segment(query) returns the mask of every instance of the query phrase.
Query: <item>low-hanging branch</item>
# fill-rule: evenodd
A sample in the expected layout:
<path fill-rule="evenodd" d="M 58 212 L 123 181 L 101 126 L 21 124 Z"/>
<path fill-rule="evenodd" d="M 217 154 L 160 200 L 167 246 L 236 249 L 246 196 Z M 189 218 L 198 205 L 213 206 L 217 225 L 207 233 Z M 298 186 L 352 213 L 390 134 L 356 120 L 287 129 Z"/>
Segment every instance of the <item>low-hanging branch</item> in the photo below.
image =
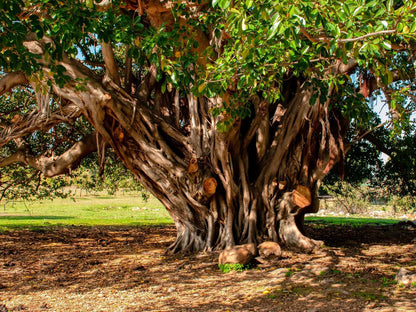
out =
<path fill-rule="evenodd" d="M 52 112 L 45 118 L 41 118 L 38 111 L 36 109 L 28 114 L 24 115 L 19 113 L 15 114 L 12 120 L 12 123 L 4 127 L 0 133 L 0 147 L 6 144 L 12 140 L 21 138 L 38 130 L 46 131 L 59 124 L 65 122 L 69 124 L 81 116 L 81 111 L 79 107 L 70 102 L 66 102 L 63 106 Z"/>
<path fill-rule="evenodd" d="M 76 143 L 61 155 L 57 156 L 32 155 L 28 147 L 24 145 L 20 148 L 12 155 L 4 159 L 0 160 L 0 168 L 8 166 L 15 163 L 22 163 L 30 166 L 41 172 L 46 177 L 51 177 L 67 173 L 76 168 L 84 157 L 97 150 L 96 133 L 92 133 Z"/>
<path fill-rule="evenodd" d="M 14 87 L 22 85 L 28 84 L 29 82 L 26 76 L 23 72 L 19 71 L 17 72 L 12 72 L 7 74 L 0 79 L 0 96 L 4 94 L 6 92 L 11 91 Z"/>

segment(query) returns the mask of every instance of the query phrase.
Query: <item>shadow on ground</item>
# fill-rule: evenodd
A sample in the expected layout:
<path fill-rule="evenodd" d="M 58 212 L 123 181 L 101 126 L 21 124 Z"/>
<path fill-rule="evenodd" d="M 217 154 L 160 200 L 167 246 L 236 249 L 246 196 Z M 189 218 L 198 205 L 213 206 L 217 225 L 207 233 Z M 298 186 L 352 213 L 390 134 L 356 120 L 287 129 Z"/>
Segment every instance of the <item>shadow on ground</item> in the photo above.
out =
<path fill-rule="evenodd" d="M 416 311 L 416 287 L 395 284 L 394 277 L 400 267 L 416 270 L 416 230 L 398 225 L 367 226 L 359 227 L 327 225 L 310 223 L 306 227 L 307 236 L 325 241 L 326 246 L 316 253 L 304 254 L 287 251 L 283 259 L 275 259 L 243 272 L 220 273 L 217 266 L 217 254 L 213 253 L 188 256 L 166 256 L 163 251 L 174 239 L 176 230 L 172 227 L 68 227 L 51 229 L 17 230 L 0 233 L 0 301 L 9 311 L 21 309 L 32 311 L 110 311 L 333 311 Z"/>

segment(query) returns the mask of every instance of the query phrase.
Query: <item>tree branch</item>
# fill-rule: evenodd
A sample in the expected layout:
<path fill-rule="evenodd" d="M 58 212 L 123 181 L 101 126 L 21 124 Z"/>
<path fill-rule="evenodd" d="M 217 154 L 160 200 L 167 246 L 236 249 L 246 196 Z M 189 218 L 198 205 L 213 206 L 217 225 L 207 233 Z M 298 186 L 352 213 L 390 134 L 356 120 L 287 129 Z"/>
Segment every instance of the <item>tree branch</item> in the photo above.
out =
<path fill-rule="evenodd" d="M 125 64 L 125 77 L 124 82 L 125 90 L 129 93 L 131 93 L 132 87 L 133 72 L 132 71 L 132 62 L 133 62 L 132 58 L 128 56 L 128 53 L 126 53 Z"/>
<path fill-rule="evenodd" d="M 317 43 L 321 41 L 328 42 L 329 42 L 329 38 L 324 37 L 316 38 L 309 34 L 309 33 L 305 27 L 301 26 L 300 29 L 301 33 L 309 40 L 312 42 Z"/>
<path fill-rule="evenodd" d="M 84 157 L 97 150 L 96 138 L 96 134 L 92 133 L 76 143 L 69 149 L 59 156 L 50 156 L 52 157 L 30 155 L 28 147 L 24 147 L 20 149 L 14 154 L 0 161 L 0 168 L 16 163 L 20 162 L 30 166 L 40 171 L 46 177 L 51 177 L 67 173 L 76 168 Z"/>
<path fill-rule="evenodd" d="M 374 133 L 370 132 L 367 131 L 364 135 L 360 136 L 362 137 L 373 145 L 378 150 L 381 152 L 382 152 L 390 157 L 392 157 L 395 150 L 393 146 L 388 147 L 384 144 L 382 140 L 379 139 L 377 135 L 374 135 Z"/>
<path fill-rule="evenodd" d="M 118 70 L 118 67 L 115 61 L 113 49 L 111 43 L 102 42 L 101 44 L 102 52 L 108 74 L 113 81 L 118 85 L 120 86 L 121 85 L 120 78 Z"/>
<path fill-rule="evenodd" d="M 8 74 L 0 79 L 0 96 L 4 94 L 6 92 L 19 85 L 27 84 L 30 81 L 28 81 L 26 76 L 23 72 L 19 71 L 17 72 L 13 72 Z"/>
<path fill-rule="evenodd" d="M 260 126 L 266 115 L 266 110 L 268 109 L 268 105 L 265 101 L 261 101 L 257 106 L 257 109 L 256 114 L 245 137 L 243 141 L 242 148 L 244 150 L 247 148 L 256 133 Z"/>
<path fill-rule="evenodd" d="M 391 120 L 388 120 L 378 125 L 373 128 L 361 133 L 359 136 L 350 143 L 348 144 L 348 148 L 357 142 L 364 138 L 371 142 L 369 138 L 375 138 L 375 136 L 371 133 L 378 129 L 386 125 L 387 124 L 391 123 Z M 389 155 L 390 154 L 384 151 L 386 150 L 381 150 L 380 148 L 380 151 Z"/>
<path fill-rule="evenodd" d="M 354 38 L 338 39 L 337 42 L 340 43 L 354 42 L 362 40 L 370 37 L 379 36 L 383 35 L 396 33 L 397 31 L 396 29 L 393 29 L 389 30 L 384 30 L 370 33 L 357 37 Z M 324 42 L 329 43 L 330 40 L 335 38 L 325 37 L 317 37 L 319 38 L 314 37 L 309 33 L 305 27 L 300 27 L 300 30 L 303 35 L 310 41 L 316 43 L 320 42 Z"/>
<path fill-rule="evenodd" d="M 369 33 L 358 37 L 346 39 L 339 39 L 338 42 L 342 43 L 353 42 L 365 39 L 370 37 L 383 35 L 396 33 L 396 29 L 392 29 L 390 30 L 384 30 L 376 32 Z"/>
<path fill-rule="evenodd" d="M 347 64 L 345 64 L 340 60 L 336 62 L 338 63 L 334 66 L 337 73 L 342 75 L 344 74 L 348 74 L 352 72 L 352 70 L 358 66 L 358 63 L 356 59 L 350 59 Z"/>
<path fill-rule="evenodd" d="M 81 111 L 78 106 L 70 103 L 60 108 L 53 112 L 46 118 L 40 118 L 39 114 L 36 110 L 25 116 L 17 115 L 16 121 L 12 124 L 4 128 L 0 133 L 0 147 L 12 140 L 20 138 L 32 133 L 37 130 L 47 130 L 60 123 L 65 122 L 69 122 L 77 118 L 81 115 Z"/>

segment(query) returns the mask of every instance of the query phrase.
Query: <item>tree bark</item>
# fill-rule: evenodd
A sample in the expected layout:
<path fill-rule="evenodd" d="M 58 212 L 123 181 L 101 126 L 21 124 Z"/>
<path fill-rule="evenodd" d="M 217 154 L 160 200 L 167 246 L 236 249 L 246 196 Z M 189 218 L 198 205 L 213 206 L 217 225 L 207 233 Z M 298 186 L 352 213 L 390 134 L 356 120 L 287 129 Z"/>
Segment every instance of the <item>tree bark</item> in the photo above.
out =
<path fill-rule="evenodd" d="M 54 92 L 74 105 L 84 114 L 105 142 L 113 148 L 124 163 L 137 177 L 148 190 L 164 204 L 177 226 L 177 239 L 169 248 L 169 252 L 194 252 L 224 248 L 243 243 L 259 243 L 265 240 L 279 241 L 290 247 L 310 251 L 321 243 L 302 235 L 302 223 L 305 213 L 316 212 L 319 208 L 316 192 L 322 179 L 342 156 L 343 123 L 337 112 L 328 109 L 328 102 L 310 105 L 312 91 L 304 84 L 296 82 L 297 87 L 292 92 L 293 96 L 280 103 L 269 103 L 257 98 L 252 98 L 257 114 L 243 121 L 236 118 L 227 132 L 219 132 L 215 124 L 228 116 L 213 117 L 209 112 L 218 99 L 195 98 L 192 94 L 183 94 L 178 90 L 166 91 L 157 104 L 147 97 L 134 98 L 108 79 L 102 82 L 91 78 L 85 85 L 84 90 L 76 90 L 69 84 L 64 87 L 53 86 Z M 94 136 L 86 141 L 80 142 L 65 154 L 53 159 L 30 157 L 22 152 L 2 161 L 4 166 L 7 162 L 18 160 L 41 170 L 46 177 L 66 172 L 88 153 L 96 149 L 97 143 Z M 84 77 L 86 70 L 79 64 L 65 59 L 62 63 L 74 77 Z M 305 205 L 294 199 L 294 191 L 305 189 L 310 195 Z M 162 94 L 158 83 L 149 84 L 150 79 L 145 79 L 142 89 Z M 172 110 L 163 112 L 162 107 L 176 107 Z"/>
<path fill-rule="evenodd" d="M 322 104 L 319 99 L 311 106 L 313 91 L 302 77 L 288 76 L 283 85 L 285 101 L 270 103 L 259 97 L 248 98 L 257 113 L 243 120 L 235 118 L 225 133 L 216 128 L 217 123 L 231 118 L 226 114 L 215 117 L 209 112 L 223 102 L 221 98 L 197 98 L 192 93 L 179 90 L 162 90 L 162 82 L 156 80 L 157 71 L 153 64 L 135 87 L 123 90 L 109 46 L 104 45 L 107 75 L 100 77 L 87 67 L 65 55 L 58 64 L 66 68 L 66 73 L 72 80 L 85 81 L 82 88 L 76 88 L 74 83 L 68 83 L 64 86 L 52 85 L 52 90 L 55 95 L 71 104 L 73 117 L 78 111 L 85 116 L 105 143 L 112 147 L 125 165 L 154 196 L 159 199 L 169 212 L 177 228 L 177 239 L 168 249 L 172 252 L 195 252 L 206 250 L 223 249 L 237 244 L 256 243 L 266 240 L 279 241 L 291 247 L 309 251 L 321 244 L 301 234 L 302 220 L 306 213 L 317 212 L 319 205 L 316 193 L 322 179 L 343 155 L 343 140 L 346 130 L 346 124 L 337 111 L 330 109 L 331 89 L 326 96 L 328 100 Z M 87 142 L 81 142 L 72 150 L 51 162 L 46 160 L 41 166 L 39 158 L 18 156 L 14 159 L 34 166 L 49 176 L 62 173 L 73 167 L 88 152 L 95 151 L 98 143 L 92 140 Z M 47 37 L 39 41 L 25 43 L 29 51 L 43 56 Z M 311 194 L 305 205 L 294 199 L 294 191 L 303 188 Z M 42 57 L 39 61 L 45 73 L 49 71 L 49 60 Z M 26 82 L 19 76 L 18 83 Z M 13 161 L 5 159 L 2 163 Z"/>
<path fill-rule="evenodd" d="M 29 148 L 26 145 L 22 144 L 16 153 L 0 161 L 0 168 L 16 163 L 22 163 L 30 166 L 38 170 L 46 177 L 51 177 L 68 173 L 73 169 L 76 168 L 80 161 L 87 155 L 97 150 L 96 135 L 95 133 L 86 137 L 75 144 L 72 147 L 62 154 L 58 156 L 40 156 L 32 155 Z"/>

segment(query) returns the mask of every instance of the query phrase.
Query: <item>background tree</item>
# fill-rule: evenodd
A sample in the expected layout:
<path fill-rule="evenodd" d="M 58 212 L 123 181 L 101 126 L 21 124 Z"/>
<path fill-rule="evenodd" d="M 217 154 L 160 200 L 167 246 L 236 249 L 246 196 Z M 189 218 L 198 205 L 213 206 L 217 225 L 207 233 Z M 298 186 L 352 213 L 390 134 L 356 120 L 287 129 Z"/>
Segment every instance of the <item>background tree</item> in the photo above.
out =
<path fill-rule="evenodd" d="M 346 137 L 350 123 L 357 124 L 359 138 L 368 133 L 370 108 L 366 100 L 376 89 L 385 94 L 395 125 L 400 126 L 413 103 L 394 99 L 414 94 L 415 8 L 413 1 L 394 2 L 364 1 L 290 1 L 215 0 L 211 2 L 139 0 L 121 1 L 34 1 L 5 0 L 0 3 L 0 61 L 5 75 L 0 81 L 0 95 L 20 85 L 32 92 L 37 102 L 36 108 L 14 114 L 13 119 L 3 118 L 0 147 L 16 142 L 0 162 L 1 167 L 18 162 L 29 164 L 47 177 L 69 172 L 88 154 L 96 150 L 102 166 L 106 147 L 110 146 L 126 166 L 166 207 L 175 222 L 178 232 L 176 241 L 170 248 L 172 252 L 209 250 L 246 242 L 255 243 L 265 239 L 277 240 L 294 247 L 311 250 L 319 243 L 304 236 L 300 231 L 304 213 L 318 211 L 317 191 L 321 181 L 338 161 L 342 161 L 351 143 Z M 43 135 L 63 126 L 70 129 L 82 119 L 95 130 L 80 137 L 72 147 L 54 155 L 30 150 L 30 137 Z M 399 81 L 401 86 L 398 91 L 391 86 Z"/>
<path fill-rule="evenodd" d="M 408 132 L 399 136 L 395 135 L 391 135 L 385 130 L 378 130 L 368 136 L 368 138 L 374 147 L 383 152 L 388 156 L 386 163 L 382 166 L 380 170 L 376 171 L 377 184 L 381 186 L 383 185 L 390 194 L 402 196 L 408 195 L 412 196 L 416 195 L 416 174 L 414 165 L 416 164 L 415 156 L 415 137 L 414 126 L 412 126 Z"/>
<path fill-rule="evenodd" d="M 334 167 L 329 174 L 325 177 L 324 182 L 326 184 L 333 184 L 339 181 L 343 178 L 342 180 L 353 185 L 358 185 L 363 183 L 374 184 L 379 180 L 379 176 L 383 169 L 384 164 L 381 156 L 381 152 L 375 148 L 369 141 L 362 140 L 353 145 L 345 156 L 344 163 Z"/>

